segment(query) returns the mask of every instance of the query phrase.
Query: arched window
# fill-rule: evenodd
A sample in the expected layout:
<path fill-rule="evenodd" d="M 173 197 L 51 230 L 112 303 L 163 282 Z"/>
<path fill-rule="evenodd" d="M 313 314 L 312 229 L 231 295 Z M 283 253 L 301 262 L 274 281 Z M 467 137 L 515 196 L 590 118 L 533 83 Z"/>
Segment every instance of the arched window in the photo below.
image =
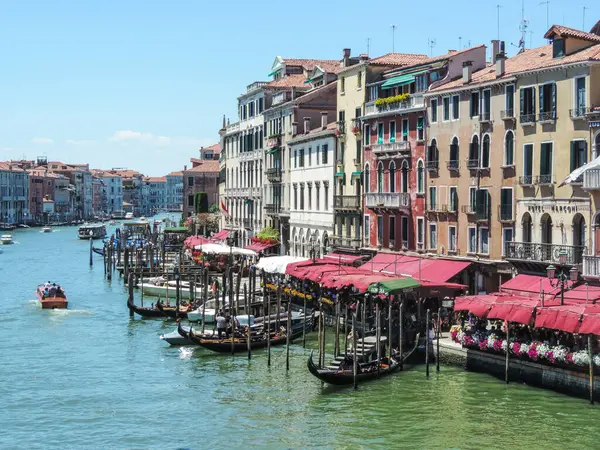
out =
<path fill-rule="evenodd" d="M 505 137 L 504 160 L 504 166 L 514 166 L 514 134 L 512 130 L 510 130 L 506 133 Z"/>
<path fill-rule="evenodd" d="M 408 181 L 408 162 L 405 160 L 403 160 L 401 168 L 401 178 L 402 176 L 401 183 L 401 192 L 403 193 L 407 193 L 409 184 Z"/>
<path fill-rule="evenodd" d="M 467 163 L 468 168 L 479 168 L 479 139 L 476 134 L 472 139 L 469 150 L 469 155 Z"/>
<path fill-rule="evenodd" d="M 532 237 L 532 221 L 531 217 L 529 213 L 525 213 L 523 216 L 522 223 L 522 238 L 524 243 L 531 243 Z"/>
<path fill-rule="evenodd" d="M 600 156 L 600 133 L 599 131 L 596 135 L 594 143 L 594 147 L 593 152 L 594 158 Z"/>
<path fill-rule="evenodd" d="M 586 247 L 586 228 L 585 221 L 584 217 L 580 214 L 576 214 L 573 219 L 573 246 Z M 577 261 L 578 263 L 582 261 Z"/>
<path fill-rule="evenodd" d="M 489 168 L 490 156 L 490 139 L 489 135 L 486 134 L 483 139 L 482 151 L 481 162 L 481 167 L 484 168 Z"/>
<path fill-rule="evenodd" d="M 369 193 L 370 191 L 370 167 L 368 163 L 365 165 L 364 172 L 364 189 L 365 193 Z"/>
<path fill-rule="evenodd" d="M 389 167 L 389 192 L 395 192 L 396 188 L 396 171 L 395 162 L 391 160 Z"/>
<path fill-rule="evenodd" d="M 439 153 L 436 139 L 432 139 L 431 144 L 428 148 L 427 157 L 427 170 L 437 170 L 439 167 Z"/>
<path fill-rule="evenodd" d="M 457 137 L 454 137 L 451 143 L 450 148 L 450 156 L 448 164 L 448 169 L 451 170 L 457 170 L 459 167 L 459 142 Z"/>
<path fill-rule="evenodd" d="M 424 193 L 424 164 L 422 159 L 419 159 L 417 165 L 417 189 L 418 193 Z"/>
<path fill-rule="evenodd" d="M 383 163 L 380 161 L 378 165 L 377 172 L 377 192 L 381 193 L 384 192 L 384 188 L 383 171 L 384 173 L 383 167 Z"/>

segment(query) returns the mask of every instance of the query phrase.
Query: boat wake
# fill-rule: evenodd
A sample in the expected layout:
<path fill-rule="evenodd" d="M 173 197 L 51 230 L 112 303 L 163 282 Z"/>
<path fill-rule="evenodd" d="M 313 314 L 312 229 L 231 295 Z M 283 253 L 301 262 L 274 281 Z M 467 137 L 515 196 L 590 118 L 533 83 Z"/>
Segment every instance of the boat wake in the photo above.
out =
<path fill-rule="evenodd" d="M 92 315 L 92 312 L 87 310 L 65 309 L 49 309 L 48 311 L 54 315 L 57 316 L 61 316 L 82 315 Z"/>
<path fill-rule="evenodd" d="M 179 348 L 179 359 L 188 359 L 192 356 L 194 351 L 193 348 L 187 347 L 183 347 Z"/>

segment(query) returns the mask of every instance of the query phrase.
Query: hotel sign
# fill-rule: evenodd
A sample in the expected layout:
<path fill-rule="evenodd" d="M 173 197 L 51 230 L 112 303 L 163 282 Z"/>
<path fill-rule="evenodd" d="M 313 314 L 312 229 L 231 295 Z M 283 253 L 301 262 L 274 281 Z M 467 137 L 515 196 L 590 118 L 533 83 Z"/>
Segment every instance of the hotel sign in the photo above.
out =
<path fill-rule="evenodd" d="M 600 121 L 591 121 L 587 123 L 590 128 L 600 128 Z"/>

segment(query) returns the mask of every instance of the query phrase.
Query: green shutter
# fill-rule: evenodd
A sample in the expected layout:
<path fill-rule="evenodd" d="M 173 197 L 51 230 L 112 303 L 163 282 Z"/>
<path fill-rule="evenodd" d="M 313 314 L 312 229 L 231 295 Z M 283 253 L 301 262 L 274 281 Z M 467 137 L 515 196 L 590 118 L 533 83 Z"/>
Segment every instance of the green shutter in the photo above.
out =
<path fill-rule="evenodd" d="M 524 115 L 524 91 L 522 87 L 520 90 L 520 114 L 523 115 Z"/>
<path fill-rule="evenodd" d="M 547 167 L 546 148 L 546 144 L 541 144 L 540 165 L 540 175 L 544 175 L 547 174 Z"/>
<path fill-rule="evenodd" d="M 577 150 L 575 141 L 571 141 L 570 146 L 570 172 L 574 171 L 577 167 Z"/>
<path fill-rule="evenodd" d="M 556 85 L 554 82 L 552 85 L 552 111 L 555 115 L 556 111 Z"/>
<path fill-rule="evenodd" d="M 417 128 L 418 130 L 422 130 L 423 128 L 423 121 L 424 121 L 423 117 L 419 117 L 417 123 Z"/>
<path fill-rule="evenodd" d="M 587 157 L 588 153 L 587 146 L 587 141 L 583 141 L 583 157 L 581 162 L 580 160 L 580 164 L 583 165 L 587 163 Z"/>
<path fill-rule="evenodd" d="M 533 114 L 535 114 L 536 108 L 536 88 L 534 87 L 532 87 L 532 108 Z"/>
<path fill-rule="evenodd" d="M 539 98 L 540 106 L 539 104 L 540 110 L 540 112 L 545 112 L 547 111 L 543 111 L 544 103 L 544 90 L 543 86 L 541 86 L 539 92 Z"/>

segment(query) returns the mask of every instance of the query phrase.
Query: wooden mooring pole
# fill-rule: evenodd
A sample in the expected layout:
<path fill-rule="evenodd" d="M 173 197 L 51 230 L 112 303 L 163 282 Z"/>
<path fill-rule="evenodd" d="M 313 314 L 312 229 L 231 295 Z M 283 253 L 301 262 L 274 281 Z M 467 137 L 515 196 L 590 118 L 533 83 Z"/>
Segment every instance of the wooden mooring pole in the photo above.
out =
<path fill-rule="evenodd" d="M 425 340 L 425 346 L 426 344 L 425 350 L 426 376 L 429 377 L 429 335 L 430 309 L 427 309 L 426 314 Z"/>
<path fill-rule="evenodd" d="M 263 290 L 267 304 L 267 317 L 266 321 L 267 343 L 267 351 L 268 355 L 267 362 L 269 368 L 271 365 L 271 348 L 270 344 L 271 340 L 271 327 L 270 306 L 270 302 L 271 304 L 270 298 L 267 298 L 266 291 L 266 283 L 264 280 L 264 274 L 263 276 Z M 278 286 L 278 291 L 277 295 L 279 296 L 280 286 Z"/>
<path fill-rule="evenodd" d="M 352 315 L 352 332 L 353 340 L 352 338 L 353 348 L 353 379 L 354 389 L 357 389 L 357 363 L 358 365 L 357 356 L 357 340 L 355 339 L 356 335 L 356 322 L 357 312 L 359 309 L 359 301 L 356 304 L 356 311 Z"/>
<path fill-rule="evenodd" d="M 202 317 L 202 335 L 205 331 L 205 326 L 206 318 L 205 314 L 206 310 L 206 303 L 208 299 L 208 269 L 206 266 L 203 270 L 203 294 Z M 218 288 L 215 293 L 216 298 L 218 298 Z M 218 310 L 215 310 L 215 314 L 218 313 Z"/>
<path fill-rule="evenodd" d="M 441 309 L 440 305 L 441 305 L 439 298 L 438 299 L 438 309 L 437 320 L 438 324 L 437 325 L 436 348 L 436 372 L 440 373 L 440 344 L 441 324 L 442 326 L 441 317 Z"/>
<path fill-rule="evenodd" d="M 306 348 L 306 326 L 307 314 L 306 310 L 307 308 L 307 302 L 306 295 L 307 297 L 306 291 L 303 286 L 302 294 L 303 292 L 303 332 L 302 336 L 303 340 L 303 348 Z"/>
<path fill-rule="evenodd" d="M 133 305 L 134 301 L 134 286 L 133 277 L 134 277 L 133 273 L 130 273 L 128 277 L 128 301 L 130 301 Z M 134 318 L 134 311 L 130 308 L 129 311 L 130 318 Z"/>
<path fill-rule="evenodd" d="M 250 320 L 250 315 L 249 302 L 247 290 L 247 286 L 245 283 L 244 286 L 243 291 L 245 303 L 245 314 L 247 318 L 247 344 L 248 360 L 252 359 L 251 358 L 251 343 Z"/>
<path fill-rule="evenodd" d="M 93 240 L 91 236 L 90 235 L 89 257 L 89 264 L 91 268 L 93 265 Z"/>
<path fill-rule="evenodd" d="M 291 308 L 291 295 L 288 299 L 287 317 L 286 342 L 286 371 L 289 371 L 289 366 L 290 346 L 292 334 Z"/>
<path fill-rule="evenodd" d="M 588 349 L 589 367 L 589 396 L 590 404 L 594 404 L 594 365 L 593 356 L 592 335 L 588 333 L 588 341 L 587 345 Z"/>
<path fill-rule="evenodd" d="M 400 302 L 399 307 L 399 344 L 400 366 L 400 370 L 403 370 L 403 305 L 404 303 L 403 298 Z"/>

